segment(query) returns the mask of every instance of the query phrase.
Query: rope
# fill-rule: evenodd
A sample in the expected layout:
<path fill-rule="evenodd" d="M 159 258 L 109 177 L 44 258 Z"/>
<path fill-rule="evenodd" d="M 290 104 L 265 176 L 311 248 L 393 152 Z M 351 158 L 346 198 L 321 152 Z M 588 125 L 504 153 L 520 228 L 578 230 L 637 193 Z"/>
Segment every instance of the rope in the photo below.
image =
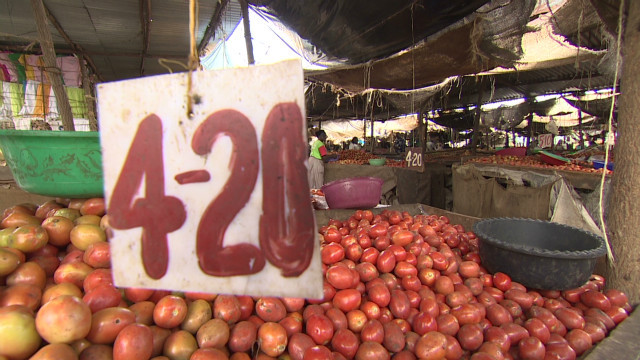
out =
<path fill-rule="evenodd" d="M 188 62 L 187 91 L 187 115 L 189 118 L 193 117 L 193 105 L 192 82 L 192 77 L 193 71 L 197 69 L 199 65 L 199 62 L 196 39 L 197 17 L 198 7 L 197 0 L 189 0 L 189 24 L 190 46 L 190 52 Z"/>
<path fill-rule="evenodd" d="M 599 205 L 599 217 L 602 231 L 607 249 L 607 258 L 611 267 L 615 267 L 615 259 L 606 229 L 604 218 L 604 207 L 603 202 L 605 178 L 607 172 L 607 168 L 609 156 L 609 151 L 612 144 L 611 137 L 612 121 L 616 98 L 616 91 L 618 79 L 618 75 L 621 62 L 621 40 L 623 28 L 623 13 L 625 0 L 621 0 L 619 8 L 618 29 L 616 44 L 616 63 L 614 76 L 613 91 L 610 110 L 607 125 L 607 132 L 605 138 L 605 154 L 603 171 L 600 182 Z"/>

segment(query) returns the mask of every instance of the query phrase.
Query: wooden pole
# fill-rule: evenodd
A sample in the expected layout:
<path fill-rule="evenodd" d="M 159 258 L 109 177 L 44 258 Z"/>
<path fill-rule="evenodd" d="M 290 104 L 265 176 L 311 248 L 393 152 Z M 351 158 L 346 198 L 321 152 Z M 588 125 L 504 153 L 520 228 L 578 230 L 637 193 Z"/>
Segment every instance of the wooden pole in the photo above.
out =
<path fill-rule="evenodd" d="M 249 17 L 248 4 L 247 0 L 240 0 L 241 10 L 243 18 L 243 23 L 244 27 L 246 48 L 247 50 L 248 64 L 251 65 L 255 64 L 250 28 Z"/>
<path fill-rule="evenodd" d="M 85 96 L 85 102 L 87 106 L 87 110 L 89 121 L 89 127 L 90 131 L 98 131 L 98 127 L 95 108 L 95 103 L 94 101 L 95 97 L 92 90 L 93 83 L 88 75 L 87 67 L 85 63 L 84 64 L 84 59 L 80 58 L 79 60 L 80 64 L 82 80 L 82 84 Z"/>
<path fill-rule="evenodd" d="M 374 151 L 374 147 L 375 143 L 374 138 L 374 121 L 373 112 L 372 110 L 371 125 L 371 132 L 370 130 L 371 136 L 371 152 L 373 155 Z"/>
<path fill-rule="evenodd" d="M 98 70 L 91 57 L 84 51 L 83 47 L 73 41 L 64 30 L 57 20 L 45 5 L 45 9 L 48 19 L 58 32 L 72 48 L 74 54 L 80 58 L 81 65 L 83 58 L 87 63 L 87 64 L 100 81 L 102 81 L 102 78 Z"/>
<path fill-rule="evenodd" d="M 578 122 L 579 136 L 579 149 L 583 149 L 584 147 L 583 127 L 583 117 L 581 109 L 578 109 L 578 116 L 579 124 Z"/>
<path fill-rule="evenodd" d="M 223 15 L 230 0 L 219 0 L 218 4 L 206 29 L 202 39 L 198 46 L 198 52 L 200 56 L 204 55 L 204 50 L 209 42 L 211 38 L 215 36 L 215 31 L 221 21 Z"/>
<path fill-rule="evenodd" d="M 57 106 L 63 125 L 64 131 L 75 131 L 72 112 L 68 97 L 62 81 L 62 73 L 56 64 L 56 57 L 53 43 L 51 35 L 47 26 L 47 18 L 45 9 L 42 0 L 31 0 L 31 4 L 33 9 L 43 54 L 43 59 L 46 69 L 49 73 L 52 86 L 56 99 Z"/>
<path fill-rule="evenodd" d="M 484 90 L 483 81 L 483 77 L 481 77 L 477 83 L 478 91 L 478 98 L 477 98 L 475 114 L 474 119 L 472 139 L 471 146 L 471 150 L 474 155 L 476 152 L 479 140 L 479 136 L 478 136 L 480 124 L 481 116 L 481 107 L 483 94 Z"/>
<path fill-rule="evenodd" d="M 640 222 L 635 220 L 640 212 L 640 187 L 636 185 L 640 175 L 640 141 L 640 124 L 637 120 L 637 110 L 640 105 L 640 1 L 629 1 L 629 8 L 624 36 L 622 79 L 620 89 L 618 128 L 618 135 L 615 146 L 615 170 L 612 178 L 608 212 L 606 220 L 610 234 L 609 238 L 616 261 L 613 266 L 609 265 L 603 275 L 607 278 L 606 287 L 618 289 L 626 293 L 630 304 L 634 306 L 640 303 L 640 264 L 637 253 L 638 235 L 640 231 Z"/>
<path fill-rule="evenodd" d="M 530 111 L 527 118 L 528 124 L 528 133 L 526 146 L 527 150 L 527 153 L 530 154 L 532 149 L 531 148 L 531 140 L 533 137 L 533 111 Z"/>

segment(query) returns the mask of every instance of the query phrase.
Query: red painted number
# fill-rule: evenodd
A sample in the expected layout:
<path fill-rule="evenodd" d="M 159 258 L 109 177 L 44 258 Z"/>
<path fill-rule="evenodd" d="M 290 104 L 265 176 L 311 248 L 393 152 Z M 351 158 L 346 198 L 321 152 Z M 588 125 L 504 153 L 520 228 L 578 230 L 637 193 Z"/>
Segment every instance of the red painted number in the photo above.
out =
<path fill-rule="evenodd" d="M 150 115 L 141 122 L 129 150 L 111 197 L 108 210 L 112 226 L 119 229 L 142 228 L 142 259 L 145 270 L 151 278 L 158 279 L 164 276 L 167 270 L 169 257 L 167 234 L 180 228 L 186 219 L 186 212 L 182 201 L 175 197 L 165 195 L 162 138 L 162 121 L 155 115 Z M 145 193 L 143 198 L 135 198 L 142 184 L 144 176 Z"/>
<path fill-rule="evenodd" d="M 255 129 L 250 120 L 238 111 L 229 109 L 219 111 L 209 116 L 196 130 L 192 139 L 192 150 L 199 155 L 208 155 L 219 136 L 228 136 L 232 143 L 232 153 L 229 163 L 231 174 L 220 193 L 206 208 L 199 222 L 196 238 L 196 252 L 200 267 L 205 274 L 223 277 L 260 273 L 267 261 L 280 269 L 284 277 L 297 277 L 309 267 L 314 248 L 314 220 L 308 196 L 309 191 L 304 163 L 306 159 L 306 145 L 298 139 L 302 131 L 303 120 L 300 109 L 295 103 L 282 103 L 275 106 L 267 117 L 261 141 L 264 151 L 260 154 Z M 167 233 L 177 230 L 183 225 L 186 215 L 183 203 L 177 197 L 165 196 L 161 120 L 154 114 L 141 121 L 113 192 L 109 206 L 113 227 L 120 229 L 143 228 L 142 241 L 142 257 L 144 268 L 150 277 L 157 279 L 165 275 L 168 265 Z M 263 171 L 263 213 L 260 219 L 259 240 L 260 248 L 248 243 L 224 246 L 225 232 L 238 213 L 243 209 L 253 192 L 257 180 L 260 160 L 267 171 Z M 180 184 L 209 181 L 210 177 L 206 170 L 194 170 L 176 175 L 175 180 Z M 135 200 L 144 176 L 145 196 Z"/>
<path fill-rule="evenodd" d="M 263 213 L 260 220 L 260 245 L 269 261 L 281 269 L 283 277 L 298 276 L 308 267 L 313 253 L 314 241 L 314 221 L 313 214 L 309 209 L 308 186 L 305 167 L 306 153 L 305 145 L 296 139 L 302 131 L 302 122 L 300 108 L 294 103 L 283 103 L 275 106 L 267 117 L 262 137 L 262 146 L 269 151 L 262 151 L 262 167 L 270 171 L 263 171 Z"/>
<path fill-rule="evenodd" d="M 196 130 L 192 140 L 192 150 L 199 155 L 205 155 L 209 153 L 217 138 L 222 135 L 226 135 L 231 139 L 233 146 L 230 162 L 231 174 L 224 186 L 222 192 L 209 204 L 202 217 L 197 230 L 196 250 L 200 266 L 205 273 L 215 276 L 226 276 L 254 274 L 261 271 L 265 265 L 264 255 L 256 246 L 244 243 L 226 247 L 223 246 L 225 232 L 228 226 L 240 210 L 244 207 L 253 191 L 258 175 L 258 159 L 259 153 L 256 134 L 252 122 L 242 114 L 234 110 L 221 110 L 208 117 Z M 238 150 L 238 145 L 242 145 L 242 151 Z"/>

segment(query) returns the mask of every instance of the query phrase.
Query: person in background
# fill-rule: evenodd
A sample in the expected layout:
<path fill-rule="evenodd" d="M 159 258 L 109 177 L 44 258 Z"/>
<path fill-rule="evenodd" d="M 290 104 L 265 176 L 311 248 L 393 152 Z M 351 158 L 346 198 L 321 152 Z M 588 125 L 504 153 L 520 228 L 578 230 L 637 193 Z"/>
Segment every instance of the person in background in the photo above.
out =
<path fill-rule="evenodd" d="M 349 145 L 349 150 L 360 150 L 361 148 L 358 142 L 359 142 L 358 138 L 357 137 L 353 137 Z"/>
<path fill-rule="evenodd" d="M 309 160 L 308 178 L 310 189 L 320 189 L 324 182 L 324 162 L 327 155 L 327 150 L 324 143 L 328 137 L 323 129 L 316 132 L 317 140 L 312 145 Z"/>

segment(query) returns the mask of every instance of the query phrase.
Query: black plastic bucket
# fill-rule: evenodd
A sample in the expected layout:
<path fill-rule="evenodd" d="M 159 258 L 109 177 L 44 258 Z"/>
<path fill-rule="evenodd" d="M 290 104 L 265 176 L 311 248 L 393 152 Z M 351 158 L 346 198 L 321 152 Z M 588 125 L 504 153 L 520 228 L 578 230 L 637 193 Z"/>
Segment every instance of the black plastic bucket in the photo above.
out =
<path fill-rule="evenodd" d="M 493 218 L 479 221 L 474 226 L 474 230 L 479 239 L 479 253 L 484 267 L 491 273 L 502 272 L 508 274 L 512 279 L 530 288 L 540 289 L 563 290 L 576 288 L 586 283 L 592 274 L 598 257 L 605 255 L 606 251 L 604 240 L 599 236 L 581 229 L 561 224 L 538 220 L 514 218 Z"/>

